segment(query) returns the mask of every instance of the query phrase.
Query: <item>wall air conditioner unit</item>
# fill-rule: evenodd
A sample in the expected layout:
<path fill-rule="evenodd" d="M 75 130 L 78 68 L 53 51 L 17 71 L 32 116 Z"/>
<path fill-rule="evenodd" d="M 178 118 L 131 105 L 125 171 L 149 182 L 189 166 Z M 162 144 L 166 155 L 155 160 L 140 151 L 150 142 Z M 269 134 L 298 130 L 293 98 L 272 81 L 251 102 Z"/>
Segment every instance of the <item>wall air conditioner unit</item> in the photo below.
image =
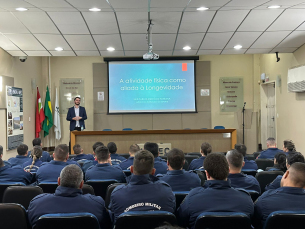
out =
<path fill-rule="evenodd" d="M 305 65 L 303 66 L 295 67 L 288 70 L 287 85 L 289 93 L 290 92 L 305 92 Z"/>

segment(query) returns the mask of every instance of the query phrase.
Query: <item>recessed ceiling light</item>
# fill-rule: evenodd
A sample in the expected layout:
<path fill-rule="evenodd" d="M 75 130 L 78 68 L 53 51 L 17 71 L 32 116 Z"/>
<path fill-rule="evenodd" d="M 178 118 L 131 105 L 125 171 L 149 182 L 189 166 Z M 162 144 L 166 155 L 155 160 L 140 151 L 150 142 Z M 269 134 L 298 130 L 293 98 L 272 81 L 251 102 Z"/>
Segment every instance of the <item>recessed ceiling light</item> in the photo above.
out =
<path fill-rule="evenodd" d="M 55 50 L 58 51 L 63 51 L 63 48 L 61 47 L 56 47 Z"/>
<path fill-rule="evenodd" d="M 236 45 L 235 47 L 234 45 L 234 49 L 241 49 L 243 47 L 240 45 Z"/>
<path fill-rule="evenodd" d="M 276 5 L 271 5 L 273 6 L 268 6 L 269 9 L 273 9 L 280 8 L 282 6 Z"/>
<path fill-rule="evenodd" d="M 29 9 L 25 8 L 19 7 L 21 8 L 16 8 L 17 11 L 27 11 Z"/>
<path fill-rule="evenodd" d="M 98 8 L 97 8 L 90 8 L 89 11 L 97 12 L 102 10 Z"/>
<path fill-rule="evenodd" d="M 190 50 L 192 48 L 190 46 L 186 46 L 182 48 L 185 50 Z"/>
<path fill-rule="evenodd" d="M 114 51 L 116 49 L 112 47 L 108 47 L 107 50 L 110 51 Z"/>
<path fill-rule="evenodd" d="M 196 9 L 199 11 L 209 10 L 208 9 L 210 8 L 204 7 L 200 7 Z"/>

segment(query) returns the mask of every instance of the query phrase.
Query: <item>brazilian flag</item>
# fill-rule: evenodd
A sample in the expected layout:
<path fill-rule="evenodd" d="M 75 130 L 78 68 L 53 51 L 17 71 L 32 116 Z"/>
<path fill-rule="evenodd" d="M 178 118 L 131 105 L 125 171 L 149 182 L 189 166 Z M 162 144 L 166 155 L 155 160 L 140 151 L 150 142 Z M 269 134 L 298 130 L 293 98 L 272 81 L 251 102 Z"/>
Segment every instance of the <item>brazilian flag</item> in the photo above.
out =
<path fill-rule="evenodd" d="M 45 107 L 44 111 L 45 117 L 43 124 L 44 137 L 47 137 L 45 136 L 49 135 L 49 131 L 53 125 L 52 108 L 51 104 L 49 90 L 47 85 L 47 88 L 45 100 Z"/>

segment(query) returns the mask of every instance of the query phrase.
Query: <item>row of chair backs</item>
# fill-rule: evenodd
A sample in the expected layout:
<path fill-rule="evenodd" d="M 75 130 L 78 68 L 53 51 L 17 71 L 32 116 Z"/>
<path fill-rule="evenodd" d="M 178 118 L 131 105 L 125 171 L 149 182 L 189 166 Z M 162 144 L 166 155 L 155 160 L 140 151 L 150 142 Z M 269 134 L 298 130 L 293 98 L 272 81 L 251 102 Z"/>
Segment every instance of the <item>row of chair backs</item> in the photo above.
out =
<path fill-rule="evenodd" d="M 258 167 L 258 169 L 266 170 L 267 167 L 273 167 L 274 165 L 274 160 L 272 159 L 256 159 L 255 161 Z"/>
<path fill-rule="evenodd" d="M 7 187 L 14 186 L 25 186 L 25 184 L 21 183 L 13 183 L 9 182 L 11 183 L 1 183 L 0 188 L 0 203 L 2 203 L 3 196 L 5 191 Z"/>
<path fill-rule="evenodd" d="M 263 172 L 258 172 L 255 177 L 259 183 L 260 184 L 261 192 L 262 194 L 265 190 L 266 185 L 267 185 L 273 182 L 273 181 L 278 175 L 282 175 L 285 174 L 281 171 L 261 171 Z"/>
<path fill-rule="evenodd" d="M 92 187 L 93 187 L 94 191 L 96 196 L 100 196 L 104 199 L 105 199 L 107 191 L 108 186 L 115 183 L 119 183 L 118 182 L 117 180 L 89 180 L 84 183 Z"/>

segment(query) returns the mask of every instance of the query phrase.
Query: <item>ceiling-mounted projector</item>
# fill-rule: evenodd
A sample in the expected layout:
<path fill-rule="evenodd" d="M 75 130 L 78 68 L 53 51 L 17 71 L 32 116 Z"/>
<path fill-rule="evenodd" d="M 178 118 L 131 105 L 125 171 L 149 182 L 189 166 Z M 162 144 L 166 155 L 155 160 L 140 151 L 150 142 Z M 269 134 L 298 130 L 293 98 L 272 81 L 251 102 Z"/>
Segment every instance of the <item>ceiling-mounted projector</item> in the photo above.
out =
<path fill-rule="evenodd" d="M 153 52 L 152 35 L 152 28 L 153 24 L 152 24 L 151 20 L 149 20 L 147 32 L 146 38 L 148 43 L 148 52 L 143 55 L 143 59 L 146 60 L 155 60 L 159 59 L 159 55 Z"/>
<path fill-rule="evenodd" d="M 143 59 L 146 60 L 155 60 L 159 59 L 159 55 L 155 53 L 151 52 L 147 52 L 149 53 L 146 53 L 143 55 Z"/>

